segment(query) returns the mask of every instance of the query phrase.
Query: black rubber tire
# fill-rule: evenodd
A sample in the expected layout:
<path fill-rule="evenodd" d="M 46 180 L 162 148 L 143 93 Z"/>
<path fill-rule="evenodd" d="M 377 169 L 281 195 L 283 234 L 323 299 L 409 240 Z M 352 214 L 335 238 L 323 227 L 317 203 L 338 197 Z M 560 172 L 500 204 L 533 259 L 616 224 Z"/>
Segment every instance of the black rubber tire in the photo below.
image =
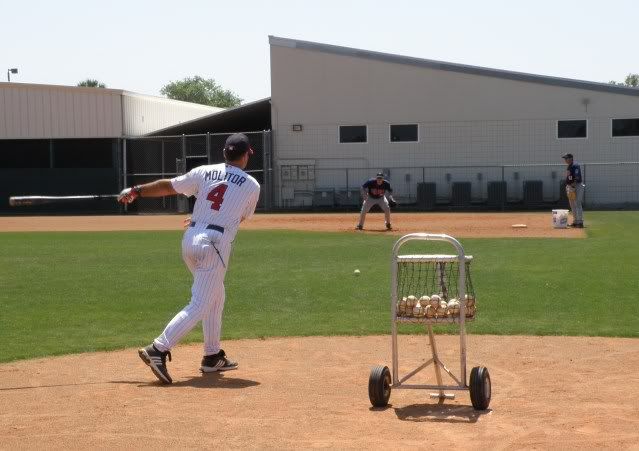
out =
<path fill-rule="evenodd" d="M 379 365 L 372 368 L 369 379 L 369 399 L 373 407 L 386 407 L 390 398 L 392 381 L 389 367 Z"/>
<path fill-rule="evenodd" d="M 491 381 L 488 369 L 482 366 L 472 368 L 470 376 L 470 396 L 472 404 L 475 410 L 486 410 L 490 404 L 491 396 Z"/>

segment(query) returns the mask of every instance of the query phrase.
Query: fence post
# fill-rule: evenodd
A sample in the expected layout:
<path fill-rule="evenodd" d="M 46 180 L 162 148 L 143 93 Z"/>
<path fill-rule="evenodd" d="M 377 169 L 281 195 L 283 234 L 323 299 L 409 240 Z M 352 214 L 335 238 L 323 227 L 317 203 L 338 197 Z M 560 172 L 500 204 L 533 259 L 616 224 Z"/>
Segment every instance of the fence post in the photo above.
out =
<path fill-rule="evenodd" d="M 582 184 L 585 186 L 586 184 L 586 166 L 584 163 L 582 171 Z M 582 207 L 586 206 L 586 190 L 584 186 L 583 192 Z"/>
<path fill-rule="evenodd" d="M 127 166 L 127 140 L 125 137 L 123 140 L 123 161 L 122 165 L 123 177 L 123 184 L 124 188 L 128 187 Z M 124 203 L 124 211 L 128 213 L 128 204 Z"/>
<path fill-rule="evenodd" d="M 273 181 L 274 180 L 271 168 L 272 159 L 271 152 L 271 147 L 270 132 L 264 129 L 262 132 L 263 163 L 262 161 L 263 169 L 263 173 L 265 190 L 264 195 L 264 208 L 267 212 L 272 210 L 273 192 L 274 192 Z"/>
<path fill-rule="evenodd" d="M 186 150 L 186 135 L 182 134 L 181 146 L 182 162 L 182 172 L 186 173 L 188 168 L 187 169 Z M 178 213 L 187 213 L 189 209 L 188 206 L 188 198 L 182 194 L 178 198 Z"/>
<path fill-rule="evenodd" d="M 506 183 L 505 187 L 505 191 L 504 195 L 500 200 L 501 206 L 501 210 L 504 211 L 505 209 L 505 204 L 507 200 L 508 192 L 508 187 Z M 502 187 L 505 180 L 505 169 L 503 165 L 501 167 L 501 177 Z"/>
<path fill-rule="evenodd" d="M 182 136 L 181 148 L 182 146 L 182 157 L 185 163 L 186 161 L 186 136 L 184 133 Z M 185 170 L 186 172 L 186 168 L 185 166 Z"/>
<path fill-rule="evenodd" d="M 161 178 L 164 179 L 165 177 L 165 142 L 163 138 L 161 141 L 161 174 L 162 172 Z M 162 205 L 163 209 L 166 209 L 166 196 L 162 196 Z"/>
<path fill-rule="evenodd" d="M 206 135 L 206 150 L 208 162 L 210 165 L 212 162 L 211 148 L 210 137 L 210 132 L 207 132 Z"/>

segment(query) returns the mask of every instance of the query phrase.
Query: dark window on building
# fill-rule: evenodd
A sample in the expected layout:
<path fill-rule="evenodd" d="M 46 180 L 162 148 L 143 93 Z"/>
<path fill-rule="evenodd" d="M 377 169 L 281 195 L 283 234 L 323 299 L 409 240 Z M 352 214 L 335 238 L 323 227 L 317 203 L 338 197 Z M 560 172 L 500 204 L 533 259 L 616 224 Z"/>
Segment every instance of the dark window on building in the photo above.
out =
<path fill-rule="evenodd" d="M 406 124 L 404 125 L 390 125 L 390 142 L 418 142 L 418 128 L 417 124 Z"/>
<path fill-rule="evenodd" d="M 0 140 L 0 169 L 19 168 L 50 168 L 50 157 L 49 140 Z"/>
<path fill-rule="evenodd" d="M 113 168 L 113 155 L 112 140 L 108 139 L 62 139 L 53 141 L 54 157 L 54 168 Z"/>
<path fill-rule="evenodd" d="M 587 138 L 587 120 L 567 120 L 565 121 L 558 121 L 558 138 Z"/>
<path fill-rule="evenodd" d="M 633 136 L 639 136 L 639 118 L 632 119 L 612 119 L 612 137 Z"/>
<path fill-rule="evenodd" d="M 367 143 L 367 126 L 339 126 L 339 143 Z"/>

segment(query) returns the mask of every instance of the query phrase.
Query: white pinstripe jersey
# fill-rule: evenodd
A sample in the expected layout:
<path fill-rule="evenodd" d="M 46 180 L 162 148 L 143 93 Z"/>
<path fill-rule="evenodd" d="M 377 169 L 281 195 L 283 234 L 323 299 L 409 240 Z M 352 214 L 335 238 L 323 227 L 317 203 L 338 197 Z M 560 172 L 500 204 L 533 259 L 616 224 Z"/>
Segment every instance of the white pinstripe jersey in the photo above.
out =
<path fill-rule="evenodd" d="M 191 196 L 196 196 L 197 199 L 195 203 L 191 220 L 225 227 L 225 235 L 235 236 L 241 221 L 249 218 L 254 214 L 260 191 L 260 185 L 254 178 L 239 168 L 225 163 L 206 165 L 195 168 L 186 174 L 171 179 L 172 185 L 176 192 Z"/>

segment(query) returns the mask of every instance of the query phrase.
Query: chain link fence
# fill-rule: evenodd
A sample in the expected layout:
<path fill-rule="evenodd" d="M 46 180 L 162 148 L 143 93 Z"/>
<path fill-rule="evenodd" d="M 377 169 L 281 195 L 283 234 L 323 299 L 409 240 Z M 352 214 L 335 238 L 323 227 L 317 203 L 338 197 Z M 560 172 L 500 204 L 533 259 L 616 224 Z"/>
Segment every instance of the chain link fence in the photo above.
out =
<path fill-rule="evenodd" d="M 224 161 L 223 154 L 224 143 L 231 133 L 216 134 L 208 133 L 196 135 L 160 136 L 125 138 L 122 144 L 122 186 L 130 186 L 146 183 L 163 178 L 172 178 L 185 173 L 198 166 L 217 163 Z M 262 187 L 258 209 L 272 209 L 272 190 L 271 169 L 272 165 L 271 134 L 269 130 L 258 132 L 243 132 L 248 136 L 255 153 L 249 161 L 249 166 L 244 170 L 255 177 Z M 191 210 L 193 201 L 181 195 L 158 198 L 142 198 L 127 207 L 127 212 L 148 213 L 186 213 Z"/>
<path fill-rule="evenodd" d="M 520 210 L 568 207 L 564 186 L 565 164 L 475 165 L 371 167 L 350 167 L 334 168 L 324 167 L 321 159 L 274 161 L 270 131 L 246 132 L 255 151 L 246 171 L 256 178 L 262 187 L 258 208 L 264 211 L 281 210 L 357 210 L 361 205 L 360 186 L 381 170 L 390 182 L 401 209 L 421 211 L 448 210 Z M 189 171 L 194 167 L 223 161 L 223 145 L 230 133 L 127 138 L 122 142 L 122 187 L 145 183 L 162 178 L 171 178 Z M 584 204 L 586 208 L 639 208 L 639 161 L 623 162 L 581 163 L 586 186 Z M 193 201 L 183 196 L 171 196 L 163 198 L 143 198 L 128 207 L 129 212 L 152 213 L 168 212 L 185 213 L 191 210 Z"/>
<path fill-rule="evenodd" d="M 520 210 L 550 208 L 569 208 L 565 192 L 565 164 L 502 165 L 498 166 L 443 166 L 364 168 L 319 168 L 313 165 L 280 165 L 276 190 L 280 208 L 289 210 L 300 209 L 355 209 L 361 205 L 360 186 L 381 170 L 392 185 L 395 199 L 401 204 L 401 208 L 424 211 L 435 210 Z M 639 162 L 610 162 L 606 163 L 590 163 L 581 165 L 586 188 L 584 200 L 586 208 L 639 208 Z"/>

